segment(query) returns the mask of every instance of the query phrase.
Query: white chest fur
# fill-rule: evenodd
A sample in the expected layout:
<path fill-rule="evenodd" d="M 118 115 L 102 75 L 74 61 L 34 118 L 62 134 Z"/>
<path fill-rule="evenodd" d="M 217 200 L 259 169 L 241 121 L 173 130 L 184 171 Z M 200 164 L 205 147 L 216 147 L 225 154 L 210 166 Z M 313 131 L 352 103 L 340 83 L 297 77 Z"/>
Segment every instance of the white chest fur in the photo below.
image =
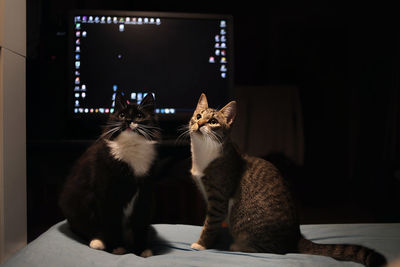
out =
<path fill-rule="evenodd" d="M 203 184 L 201 179 L 204 175 L 204 171 L 210 163 L 221 155 L 222 148 L 221 144 L 212 140 L 204 138 L 203 136 L 196 134 L 191 134 L 191 144 L 192 164 L 191 173 L 199 187 L 199 188 L 203 195 L 207 201 L 207 195 Z"/>
<path fill-rule="evenodd" d="M 150 141 L 146 139 L 142 136 L 132 132 L 128 131 L 123 131 L 117 138 L 112 141 L 107 141 L 108 146 L 110 147 L 111 153 L 115 159 L 123 161 L 129 165 L 133 170 L 136 175 L 140 176 L 145 175 L 148 171 L 152 163 L 156 156 L 155 141 Z"/>
<path fill-rule="evenodd" d="M 211 162 L 220 156 L 222 148 L 221 144 L 211 139 L 205 138 L 201 135 L 193 133 L 195 134 L 191 134 L 191 144 L 192 164 L 191 173 L 193 176 L 197 176 L 201 177 L 204 175 L 203 171 L 209 164 Z"/>

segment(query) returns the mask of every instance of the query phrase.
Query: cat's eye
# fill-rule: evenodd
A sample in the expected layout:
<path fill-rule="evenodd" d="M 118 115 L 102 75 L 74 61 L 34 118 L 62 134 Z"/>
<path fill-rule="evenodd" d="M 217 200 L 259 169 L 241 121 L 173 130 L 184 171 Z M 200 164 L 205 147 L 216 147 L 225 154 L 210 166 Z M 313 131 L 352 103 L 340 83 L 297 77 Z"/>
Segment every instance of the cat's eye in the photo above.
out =
<path fill-rule="evenodd" d="M 201 114 L 197 114 L 197 117 L 196 117 L 198 120 L 202 117 Z"/>
<path fill-rule="evenodd" d="M 143 116 L 143 114 L 139 112 L 138 112 L 136 116 L 138 118 L 142 118 Z"/>
<path fill-rule="evenodd" d="M 120 119 L 125 118 L 125 114 L 124 113 L 121 113 L 119 114 L 119 118 L 122 118 Z"/>
<path fill-rule="evenodd" d="M 209 121 L 210 124 L 217 124 L 218 122 L 218 120 L 214 118 L 211 118 Z"/>

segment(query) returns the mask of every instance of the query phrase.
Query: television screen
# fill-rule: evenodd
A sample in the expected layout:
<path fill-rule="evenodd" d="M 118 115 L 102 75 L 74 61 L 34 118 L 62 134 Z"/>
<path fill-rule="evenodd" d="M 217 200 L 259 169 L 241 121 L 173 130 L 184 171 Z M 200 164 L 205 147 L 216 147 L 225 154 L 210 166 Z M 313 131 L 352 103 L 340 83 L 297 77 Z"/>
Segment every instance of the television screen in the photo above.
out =
<path fill-rule="evenodd" d="M 70 67 L 69 72 L 69 113 L 73 119 L 89 120 L 96 117 L 104 117 L 113 111 L 116 92 L 120 91 L 129 101 L 140 102 L 146 94 L 153 94 L 156 101 L 156 112 L 161 120 L 187 118 L 193 111 L 201 92 L 206 93 L 210 102 L 222 105 L 226 104 L 232 94 L 233 88 L 233 54 L 232 17 L 228 15 L 175 13 L 111 11 L 100 11 L 76 10 L 71 13 L 70 20 L 71 24 L 69 42 Z"/>

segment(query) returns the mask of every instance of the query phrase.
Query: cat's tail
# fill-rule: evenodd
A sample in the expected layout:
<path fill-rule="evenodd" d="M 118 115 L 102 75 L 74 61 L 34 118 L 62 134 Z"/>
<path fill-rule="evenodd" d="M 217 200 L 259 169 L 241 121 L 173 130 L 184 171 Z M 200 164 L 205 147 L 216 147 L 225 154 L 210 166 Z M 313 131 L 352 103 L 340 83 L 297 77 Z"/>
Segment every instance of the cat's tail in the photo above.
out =
<path fill-rule="evenodd" d="M 298 243 L 298 252 L 300 253 L 317 255 L 328 256 L 334 258 L 338 260 L 349 261 L 354 261 L 365 265 L 369 267 L 378 267 L 385 266 L 387 262 L 383 255 L 369 248 L 357 245 L 341 244 L 318 244 L 306 239 L 301 237 Z"/>

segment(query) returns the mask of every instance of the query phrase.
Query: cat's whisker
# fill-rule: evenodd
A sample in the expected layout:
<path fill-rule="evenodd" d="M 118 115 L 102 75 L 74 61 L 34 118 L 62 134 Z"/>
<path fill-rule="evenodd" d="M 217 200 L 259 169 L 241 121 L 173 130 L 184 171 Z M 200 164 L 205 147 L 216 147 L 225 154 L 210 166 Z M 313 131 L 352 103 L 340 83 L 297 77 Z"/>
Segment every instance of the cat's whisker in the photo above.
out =
<path fill-rule="evenodd" d="M 123 123 L 121 122 L 107 122 L 105 126 L 104 125 L 104 129 L 106 127 L 118 126 L 122 126 Z"/>
<path fill-rule="evenodd" d="M 106 133 L 114 130 L 115 129 L 119 129 L 123 128 L 119 125 L 115 125 L 115 126 L 110 127 L 112 126 L 104 127 L 103 130 L 104 128 L 103 133 Z"/>
<path fill-rule="evenodd" d="M 115 124 L 113 125 L 108 125 L 103 127 L 104 131 L 102 135 L 100 136 L 102 137 L 106 136 L 109 133 L 117 130 L 122 129 L 122 125 L 120 124 Z"/>
<path fill-rule="evenodd" d="M 210 143 L 217 143 L 219 145 L 223 144 L 222 143 L 222 137 L 215 132 L 209 129 L 210 128 L 205 128 L 204 133 L 203 135 L 207 142 L 209 141 L 213 141 Z"/>
<path fill-rule="evenodd" d="M 140 134 L 148 140 L 151 141 L 154 139 L 155 139 L 155 137 L 153 133 L 147 131 L 139 126 L 136 129 Z"/>
<path fill-rule="evenodd" d="M 176 130 L 179 132 L 181 132 L 175 140 L 175 144 L 183 143 L 184 141 L 182 140 L 189 138 L 190 136 L 190 132 L 189 125 L 183 125 Z"/>
<path fill-rule="evenodd" d="M 158 127 L 154 126 L 148 125 L 139 124 L 140 127 L 147 130 L 148 131 L 154 133 L 155 131 L 158 135 L 162 130 L 162 129 Z"/>
<path fill-rule="evenodd" d="M 156 136 L 152 133 L 148 131 L 146 131 L 142 129 L 142 131 L 146 134 L 148 138 L 147 139 L 151 140 L 155 139 Z"/>
<path fill-rule="evenodd" d="M 134 129 L 136 130 L 135 131 L 141 135 L 146 139 L 149 139 L 149 137 L 146 133 L 145 131 L 138 127 Z"/>
<path fill-rule="evenodd" d="M 207 134 L 203 134 L 203 138 L 205 142 L 206 147 L 208 147 L 209 148 L 214 146 L 214 143 L 212 138 L 211 137 L 209 132 L 205 133 Z"/>
<path fill-rule="evenodd" d="M 109 130 L 103 133 L 100 137 L 101 138 L 107 138 L 107 139 L 113 135 L 113 134 L 117 132 L 121 129 L 120 125 L 119 127 L 116 127 L 112 128 Z"/>
<path fill-rule="evenodd" d="M 139 128 L 147 134 L 154 139 L 159 135 L 159 131 L 155 129 L 158 129 L 158 127 L 148 127 L 145 125 L 140 125 L 142 124 L 138 125 L 138 129 Z"/>
<path fill-rule="evenodd" d="M 180 132 L 185 132 L 189 130 L 189 125 L 185 125 L 181 126 L 177 129 L 179 133 Z"/>
<path fill-rule="evenodd" d="M 211 132 L 211 135 L 210 135 L 212 139 L 215 139 L 213 140 L 220 144 L 222 144 L 222 142 L 223 138 L 218 134 L 215 132 Z"/>
<path fill-rule="evenodd" d="M 142 135 L 145 139 L 149 140 L 149 138 L 144 131 L 138 128 L 135 129 L 135 130 L 138 134 Z"/>
<path fill-rule="evenodd" d="M 175 144 L 178 144 L 182 142 L 183 144 L 184 140 L 184 139 L 188 139 L 190 136 L 190 129 L 189 131 L 188 127 L 186 127 L 187 129 L 178 136 L 175 141 Z"/>

